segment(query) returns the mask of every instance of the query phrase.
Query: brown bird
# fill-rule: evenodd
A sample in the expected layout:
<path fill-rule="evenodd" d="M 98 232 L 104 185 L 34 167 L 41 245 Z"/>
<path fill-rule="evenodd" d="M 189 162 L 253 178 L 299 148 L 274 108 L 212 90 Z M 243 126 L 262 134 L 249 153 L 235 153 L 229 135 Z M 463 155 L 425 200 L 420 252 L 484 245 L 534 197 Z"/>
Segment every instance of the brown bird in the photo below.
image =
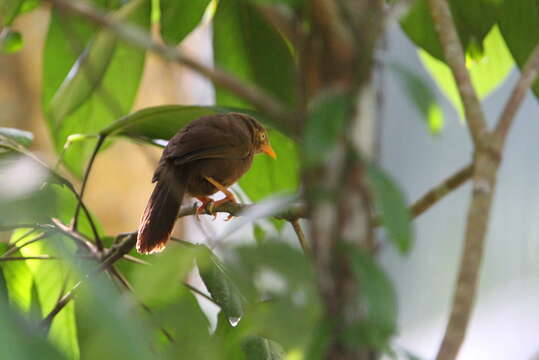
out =
<path fill-rule="evenodd" d="M 225 199 L 215 202 L 215 206 L 228 201 L 236 202 L 234 196 L 227 188 L 237 181 L 251 166 L 254 154 L 264 152 L 275 159 L 276 155 L 269 142 L 266 129 L 250 116 L 238 113 L 229 113 L 204 116 L 193 121 L 171 138 L 164 150 L 152 180 L 156 184 L 140 221 L 136 248 L 139 253 L 148 254 L 160 251 L 164 248 L 169 238 L 185 193 L 200 200 L 202 204 L 197 210 L 197 214 L 204 212 L 206 205 L 212 200 L 207 197 L 221 190 L 225 195 Z"/>

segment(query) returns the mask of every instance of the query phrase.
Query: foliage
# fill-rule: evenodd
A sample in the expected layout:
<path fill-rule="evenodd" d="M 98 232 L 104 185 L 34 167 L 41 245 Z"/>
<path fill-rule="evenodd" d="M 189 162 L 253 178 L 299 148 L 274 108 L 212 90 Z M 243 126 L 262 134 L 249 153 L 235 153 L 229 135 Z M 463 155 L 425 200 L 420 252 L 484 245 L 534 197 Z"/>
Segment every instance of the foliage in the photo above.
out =
<path fill-rule="evenodd" d="M 72 184 L 28 150 L 34 135 L 18 129 L 0 128 L 0 230 L 14 230 L 0 260 L 0 343 L 11 359 L 74 359 L 149 359 L 153 358 L 246 359 L 322 358 L 333 340 L 341 335 L 348 347 L 392 352 L 392 338 L 397 332 L 397 301 L 393 286 L 374 255 L 351 245 L 344 250 L 362 301 L 363 317 L 337 336 L 333 330 L 339 326 L 326 317 L 319 277 L 309 256 L 283 240 L 280 222 L 269 232 L 255 224 L 256 242 L 231 249 L 221 258 L 206 246 L 174 242 L 162 255 L 143 259 L 149 266 L 123 260 L 102 269 L 99 265 L 125 238 L 105 235 L 97 219 L 87 210 L 79 211 L 80 199 Z M 132 112 L 148 50 L 133 45 L 106 28 L 52 6 L 43 55 L 43 110 L 58 159 L 75 178 L 82 179 L 93 152 L 103 151 L 100 139 L 108 145 L 122 138 L 158 146 L 191 121 L 203 115 L 236 111 L 252 114 L 268 127 L 280 162 L 258 157 L 249 173 L 238 182 L 251 201 L 260 202 L 271 196 L 301 192 L 301 172 L 318 170 L 348 136 L 348 123 L 356 101 L 336 87 L 302 99 L 301 79 L 313 75 L 302 73 L 302 50 L 287 27 L 279 28 L 274 14 L 285 20 L 296 17 L 296 27 L 305 32 L 316 26 L 307 14 L 307 1 L 265 0 L 176 1 L 170 0 L 89 0 L 113 21 L 135 27 L 148 35 L 152 18 L 160 23 L 160 36 L 166 44 L 178 45 L 203 21 L 213 21 L 213 57 L 216 66 L 242 82 L 272 96 L 296 117 L 305 116 L 301 136 L 285 129 L 279 119 L 272 118 L 229 87 L 216 86 L 216 106 L 165 105 Z M 450 4 L 475 88 L 483 99 L 503 82 L 515 63 L 521 69 L 538 40 L 539 10 L 537 1 L 483 0 L 478 1 L 450 0 Z M 401 22 L 402 29 L 414 43 L 431 79 L 414 73 L 401 64 L 390 64 L 433 134 L 443 131 L 443 119 L 432 84 L 433 80 L 461 113 L 462 105 L 438 41 L 426 0 L 417 0 Z M 364 162 L 369 195 L 392 244 L 405 256 L 413 245 L 412 214 L 398 185 L 382 169 Z M 13 53 L 28 45 L 11 26 L 17 17 L 39 6 L 37 0 L 4 0 L 0 2 L 0 52 Z M 195 266 L 205 286 L 202 294 L 220 309 L 215 325 L 208 319 L 199 293 L 183 285 Z M 78 295 L 54 317 L 50 313 L 71 288 Z M 534 85 L 535 94 L 539 96 L 539 82 Z M 321 198 L 334 196 L 320 191 Z M 101 252 L 100 240 L 108 250 Z"/>

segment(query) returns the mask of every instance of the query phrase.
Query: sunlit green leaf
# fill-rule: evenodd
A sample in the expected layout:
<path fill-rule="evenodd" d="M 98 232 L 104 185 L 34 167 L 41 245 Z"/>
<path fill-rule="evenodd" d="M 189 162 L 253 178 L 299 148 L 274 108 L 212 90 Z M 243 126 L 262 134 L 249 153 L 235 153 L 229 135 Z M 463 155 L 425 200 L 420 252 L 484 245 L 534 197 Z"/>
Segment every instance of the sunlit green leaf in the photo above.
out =
<path fill-rule="evenodd" d="M 386 348 L 391 336 L 396 332 L 397 311 L 396 294 L 388 277 L 371 256 L 361 252 L 356 248 L 350 246 L 346 248 L 346 254 L 348 255 L 352 269 L 359 282 L 360 294 L 364 305 L 365 313 L 359 322 L 350 328 L 346 336 L 351 345 L 355 346 L 360 345 L 374 346 L 380 348 Z"/>
<path fill-rule="evenodd" d="M 160 29 L 162 38 L 167 42 L 174 45 L 180 43 L 201 21 L 207 7 L 211 0 L 198 0 L 194 1 L 190 0 L 160 0 Z"/>
<path fill-rule="evenodd" d="M 24 42 L 23 38 L 20 32 L 14 31 L 7 28 L 0 32 L 0 54 L 11 54 L 17 52 L 23 48 Z"/>
<path fill-rule="evenodd" d="M 254 336 L 246 339 L 243 344 L 243 348 L 245 355 L 246 360 L 257 360 L 261 359 L 272 360 L 278 360 L 286 358 L 283 349 L 275 342 L 267 339 L 260 336 Z"/>
<path fill-rule="evenodd" d="M 80 84 L 85 84 L 82 88 L 88 90 L 94 90 L 84 103 L 69 115 L 59 119 L 48 116 L 48 122 L 56 152 L 61 153 L 67 138 L 73 134 L 90 134 L 95 133 L 107 126 L 119 117 L 129 112 L 137 93 L 145 58 L 145 52 L 124 43 L 118 42 L 108 66 L 99 69 L 107 69 L 97 88 L 84 81 L 84 75 L 82 71 Z M 74 21 L 63 17 L 55 11 L 53 11 L 45 46 L 44 55 L 43 103 L 45 109 L 49 109 L 49 104 L 69 73 L 83 49 L 91 49 L 91 41 L 97 41 L 95 30 L 83 21 Z M 95 141 L 75 142 L 66 150 L 63 157 L 64 162 L 76 175 L 81 176 L 86 160 L 92 152 Z M 132 24 L 148 28 L 150 20 L 150 0 L 131 0 L 125 7 L 140 1 L 140 5 L 128 19 Z M 87 91 L 75 94 L 71 105 L 76 104 Z M 106 63 L 103 58 L 99 58 L 101 64 Z M 64 109 L 60 113 L 70 113 Z"/>
<path fill-rule="evenodd" d="M 15 309 L 11 307 L 0 297 L 0 346 L 2 349 L 2 357 L 7 359 L 22 360 L 31 360 L 36 359 L 36 355 L 41 360 L 55 360 L 72 359 L 65 356 L 47 342 L 37 328 L 28 323 Z"/>
<path fill-rule="evenodd" d="M 399 63 L 391 63 L 390 67 L 398 77 L 403 88 L 404 92 L 417 108 L 424 120 L 427 124 L 432 134 L 437 134 L 442 130 L 444 125 L 443 114 L 436 99 L 436 95 L 428 82 L 410 69 Z"/>
<path fill-rule="evenodd" d="M 496 25 L 484 40 L 484 49 L 482 57 L 478 59 L 467 58 L 467 66 L 475 89 L 482 100 L 503 83 L 513 66 L 513 61 L 509 52 L 500 34 L 498 27 Z M 448 67 L 444 64 L 423 51 L 419 50 L 420 57 L 425 67 L 434 79 L 442 91 L 462 116 L 463 114 L 463 109 L 453 77 Z"/>
<path fill-rule="evenodd" d="M 394 181 L 386 174 L 374 166 L 370 165 L 367 172 L 369 184 L 373 195 L 375 205 L 381 218 L 382 223 L 387 229 L 391 239 L 398 250 L 405 254 L 412 246 L 413 235 L 411 223 L 411 218 L 404 195 Z"/>

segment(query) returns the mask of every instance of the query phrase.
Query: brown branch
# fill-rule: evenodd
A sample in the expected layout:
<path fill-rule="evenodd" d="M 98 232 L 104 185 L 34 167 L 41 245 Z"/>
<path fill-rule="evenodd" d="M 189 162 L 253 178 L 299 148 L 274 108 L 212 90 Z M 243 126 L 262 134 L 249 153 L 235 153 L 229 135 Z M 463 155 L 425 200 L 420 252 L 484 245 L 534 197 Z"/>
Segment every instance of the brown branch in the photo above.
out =
<path fill-rule="evenodd" d="M 410 208 L 410 212 L 413 218 L 417 217 L 426 211 L 452 191 L 459 187 L 472 177 L 473 171 L 473 165 L 469 164 L 442 182 L 442 183 L 430 190 L 414 203 Z"/>
<path fill-rule="evenodd" d="M 499 146 L 503 146 L 504 143 L 517 111 L 519 108 L 526 94 L 537 78 L 539 69 L 539 43 L 538 43 L 529 57 L 523 69 L 520 77 L 512 91 L 511 95 L 506 104 L 499 119 L 495 130 L 495 134 L 500 142 Z"/>
<path fill-rule="evenodd" d="M 216 213 L 227 213 L 234 216 L 241 216 L 242 211 L 247 211 L 256 204 L 244 204 L 228 202 L 214 207 L 212 212 L 210 207 L 207 205 L 202 214 L 213 215 Z M 282 220 L 293 221 L 302 218 L 306 218 L 308 217 L 306 205 L 302 203 L 296 203 L 291 205 L 288 209 L 272 216 L 273 218 Z M 178 213 L 178 217 L 182 217 L 196 214 L 197 204 L 192 204 L 194 205 L 182 206 Z"/>
<path fill-rule="evenodd" d="M 140 48 L 154 52 L 162 57 L 166 59 L 183 65 L 198 73 L 211 81 L 214 85 L 224 87 L 240 97 L 248 101 L 277 121 L 282 129 L 289 129 L 289 116 L 281 103 L 258 87 L 253 85 L 242 82 L 232 75 L 222 70 L 208 67 L 195 59 L 191 57 L 181 53 L 174 47 L 164 45 L 155 41 L 147 34 L 134 26 L 128 24 L 122 23 L 111 17 L 101 10 L 85 2 L 68 0 L 49 0 L 54 6 L 62 10 L 76 14 L 108 29 L 124 40 Z"/>
<path fill-rule="evenodd" d="M 485 118 L 481 106 L 480 101 L 473 86 L 467 69 L 465 63 L 465 57 L 447 0 L 428 0 L 432 17 L 444 55 L 447 64 L 451 70 L 463 105 L 468 127 L 474 143 L 478 148 L 483 140 L 483 136 L 487 134 L 487 127 Z"/>
<path fill-rule="evenodd" d="M 468 127 L 474 143 L 473 193 L 467 216 L 465 236 L 458 276 L 453 298 L 450 316 L 441 345 L 438 351 L 436 360 L 452 360 L 456 358 L 465 339 L 478 288 L 479 272 L 483 257 L 487 227 L 492 206 L 492 200 L 496 185 L 496 179 L 500 161 L 501 144 L 496 144 L 496 138 L 488 132 L 484 114 L 466 68 L 464 55 L 447 0 L 429 0 L 431 13 L 446 61 L 453 74 L 465 112 Z"/>

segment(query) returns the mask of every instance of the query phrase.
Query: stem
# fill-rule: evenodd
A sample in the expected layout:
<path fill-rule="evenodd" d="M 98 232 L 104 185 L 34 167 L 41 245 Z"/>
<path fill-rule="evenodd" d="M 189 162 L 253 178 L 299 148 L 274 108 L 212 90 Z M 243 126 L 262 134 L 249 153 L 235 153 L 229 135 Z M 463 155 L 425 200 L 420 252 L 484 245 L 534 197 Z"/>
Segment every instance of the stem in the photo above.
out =
<path fill-rule="evenodd" d="M 297 219 L 290 221 L 290 222 L 297 236 L 299 242 L 304 252 L 304 253 L 308 253 L 310 251 L 307 242 L 306 238 L 298 219 Z"/>
<path fill-rule="evenodd" d="M 90 158 L 87 166 L 85 172 L 82 184 L 80 193 L 77 197 L 78 201 L 74 216 L 73 224 L 72 229 L 76 231 L 78 223 L 78 217 L 82 203 L 83 196 L 85 191 L 89 176 L 95 159 L 97 154 L 105 139 L 105 136 L 99 136 L 96 145 Z M 103 246 L 98 235 L 96 239 L 96 244 L 99 251 L 103 251 Z M 90 215 L 88 213 L 88 220 L 91 224 L 92 222 Z M 98 234 L 94 224 L 93 228 L 96 234 Z"/>

